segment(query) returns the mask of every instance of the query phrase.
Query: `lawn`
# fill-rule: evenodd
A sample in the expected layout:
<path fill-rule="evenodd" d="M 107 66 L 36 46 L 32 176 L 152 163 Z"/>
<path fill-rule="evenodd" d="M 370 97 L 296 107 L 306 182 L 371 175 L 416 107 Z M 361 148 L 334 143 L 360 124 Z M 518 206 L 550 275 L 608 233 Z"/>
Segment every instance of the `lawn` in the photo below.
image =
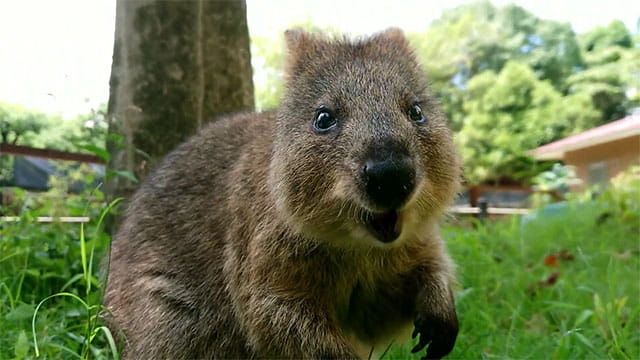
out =
<path fill-rule="evenodd" d="M 447 228 L 445 234 L 451 254 L 458 266 L 459 290 L 457 294 L 457 306 L 461 328 L 456 347 L 448 358 L 455 359 L 499 358 L 504 359 L 605 359 L 640 359 L 640 289 L 639 230 L 636 218 L 613 217 L 605 205 L 595 202 L 573 204 L 562 214 L 548 218 L 540 218 L 524 224 L 516 217 L 479 227 L 474 230 Z M 409 358 L 410 354 L 407 349 L 392 349 L 388 358 Z"/>
<path fill-rule="evenodd" d="M 449 359 L 499 358 L 504 359 L 576 359 L 593 358 L 640 359 L 640 267 L 637 198 L 631 197 L 631 205 L 621 206 L 610 197 L 603 196 L 596 200 L 571 202 L 564 212 L 550 217 L 540 217 L 524 223 L 519 216 L 469 227 L 445 227 L 444 235 L 458 268 L 457 306 L 461 328 L 456 346 Z M 67 358 L 113 358 L 110 348 L 110 339 L 96 315 L 100 309 L 101 286 L 99 262 L 108 245 L 108 237 L 101 231 L 97 220 L 104 207 L 88 206 L 77 197 L 66 202 L 63 208 L 67 215 L 87 214 L 96 220 L 83 228 L 76 224 L 37 224 L 31 221 L 38 211 L 25 212 L 20 223 L 2 223 L 0 234 L 0 359 L 35 358 L 32 324 L 33 314 L 38 304 L 49 295 L 61 292 L 71 294 L 44 301 L 33 323 L 41 357 L 50 359 Z M 383 358 L 419 358 L 409 352 L 410 347 L 393 346 Z M 38 212 L 53 211 L 49 205 Z M 91 345 L 87 347 L 85 339 L 91 339 Z M 92 247 L 96 252 L 92 261 Z"/>

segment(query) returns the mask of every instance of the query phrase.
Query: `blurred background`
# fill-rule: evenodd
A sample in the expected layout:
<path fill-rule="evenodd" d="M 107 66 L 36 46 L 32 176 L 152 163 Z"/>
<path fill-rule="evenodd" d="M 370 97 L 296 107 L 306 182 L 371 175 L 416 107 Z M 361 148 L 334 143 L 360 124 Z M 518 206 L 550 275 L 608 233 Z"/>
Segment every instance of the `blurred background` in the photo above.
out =
<path fill-rule="evenodd" d="M 443 226 L 454 259 L 459 265 L 460 289 L 457 298 L 463 328 L 452 358 L 640 358 L 640 1 L 441 1 L 244 1 L 71 0 L 0 2 L 0 319 L 0 358 L 33 358 L 38 348 L 46 357 L 117 358 L 117 347 L 98 316 L 104 275 L 99 269 L 123 198 L 127 199 L 158 160 L 207 122 L 230 112 L 276 109 L 283 93 L 284 29 L 295 27 L 332 34 L 369 35 L 392 26 L 402 28 L 414 47 L 433 91 L 448 117 L 464 161 L 465 183 Z M 400 345 L 382 357 L 399 358 L 416 357 Z M 55 294 L 36 310 L 39 302 Z"/>

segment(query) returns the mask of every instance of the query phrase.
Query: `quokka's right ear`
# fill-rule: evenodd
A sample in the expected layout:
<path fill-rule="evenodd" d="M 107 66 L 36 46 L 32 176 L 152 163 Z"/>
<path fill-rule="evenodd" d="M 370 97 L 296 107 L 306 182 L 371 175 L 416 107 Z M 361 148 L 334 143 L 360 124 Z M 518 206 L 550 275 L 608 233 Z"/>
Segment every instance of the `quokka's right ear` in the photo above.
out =
<path fill-rule="evenodd" d="M 303 30 L 299 28 L 292 28 L 294 29 L 289 29 L 285 31 L 284 36 L 288 52 L 293 53 L 298 52 L 300 48 L 304 46 L 304 44 L 310 40 L 311 35 L 307 33 Z"/>
<path fill-rule="evenodd" d="M 322 50 L 326 43 L 326 39 L 324 39 L 320 36 L 309 33 L 299 28 L 285 30 L 284 36 L 287 50 L 286 63 L 286 74 L 290 76 L 303 71 L 305 66 L 309 66 L 323 54 Z"/>
<path fill-rule="evenodd" d="M 376 46 L 386 50 L 393 49 L 399 51 L 410 51 L 410 46 L 409 42 L 403 32 L 400 28 L 393 27 L 386 30 L 373 35 L 369 41 Z"/>

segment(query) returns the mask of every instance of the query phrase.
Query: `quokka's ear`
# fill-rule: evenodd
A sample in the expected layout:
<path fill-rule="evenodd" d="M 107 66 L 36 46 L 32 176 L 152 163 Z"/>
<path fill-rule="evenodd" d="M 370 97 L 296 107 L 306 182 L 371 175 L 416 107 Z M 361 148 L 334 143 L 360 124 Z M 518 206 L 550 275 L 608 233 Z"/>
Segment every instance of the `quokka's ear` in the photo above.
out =
<path fill-rule="evenodd" d="M 409 49 L 410 47 L 409 43 L 401 28 L 393 27 L 373 35 L 369 40 L 374 43 L 378 43 L 384 46 L 392 46 L 396 47 Z"/>
<path fill-rule="evenodd" d="M 310 61 L 316 48 L 318 48 L 320 40 L 315 36 L 299 28 L 291 29 L 284 32 L 284 38 L 287 48 L 287 52 L 285 64 L 285 73 L 287 77 L 294 76 L 304 70 L 305 66 L 309 66 Z"/>
<path fill-rule="evenodd" d="M 310 41 L 312 36 L 303 30 L 299 28 L 293 28 L 285 31 L 284 36 L 288 53 L 290 54 L 294 54 L 299 51 Z"/>
<path fill-rule="evenodd" d="M 299 28 L 285 30 L 284 36 L 287 50 L 285 73 L 289 76 L 296 74 L 303 70 L 307 66 L 309 66 L 324 56 L 323 50 L 328 44 L 328 40 L 319 35 L 316 35 L 305 31 Z"/>
<path fill-rule="evenodd" d="M 399 28 L 395 27 L 391 27 L 373 36 L 382 40 L 402 42 L 403 43 L 407 42 L 406 38 L 403 31 Z"/>

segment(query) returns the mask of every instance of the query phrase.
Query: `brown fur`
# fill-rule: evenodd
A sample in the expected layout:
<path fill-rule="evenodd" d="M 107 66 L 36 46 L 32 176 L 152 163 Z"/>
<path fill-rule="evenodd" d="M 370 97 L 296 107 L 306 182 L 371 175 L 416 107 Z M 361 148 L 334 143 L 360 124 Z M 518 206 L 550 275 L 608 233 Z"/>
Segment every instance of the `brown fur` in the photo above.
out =
<path fill-rule="evenodd" d="M 124 222 L 113 243 L 106 302 L 111 312 L 112 331 L 122 330 L 126 336 L 124 359 L 257 358 L 365 358 L 372 347 L 383 349 L 414 323 L 424 342 L 433 341 L 430 356 L 442 356 L 450 351 L 458 329 L 451 292 L 452 266 L 439 235 L 437 220 L 453 197 L 459 181 L 459 162 L 443 115 L 429 93 L 417 60 L 400 30 L 390 29 L 373 37 L 354 41 L 328 39 L 296 30 L 288 32 L 287 90 L 279 111 L 239 115 L 214 122 L 171 153 L 133 196 Z M 357 177 L 368 148 L 390 139 L 406 145 L 415 163 L 417 184 L 407 204 L 398 212 L 402 230 L 399 239 L 385 245 L 365 230 L 363 220 L 371 210 Z M 335 109 L 339 123 L 334 132 L 318 134 L 311 129 L 316 109 L 323 104 Z M 407 107 L 419 100 L 428 122 L 420 127 L 407 119 Z"/>

